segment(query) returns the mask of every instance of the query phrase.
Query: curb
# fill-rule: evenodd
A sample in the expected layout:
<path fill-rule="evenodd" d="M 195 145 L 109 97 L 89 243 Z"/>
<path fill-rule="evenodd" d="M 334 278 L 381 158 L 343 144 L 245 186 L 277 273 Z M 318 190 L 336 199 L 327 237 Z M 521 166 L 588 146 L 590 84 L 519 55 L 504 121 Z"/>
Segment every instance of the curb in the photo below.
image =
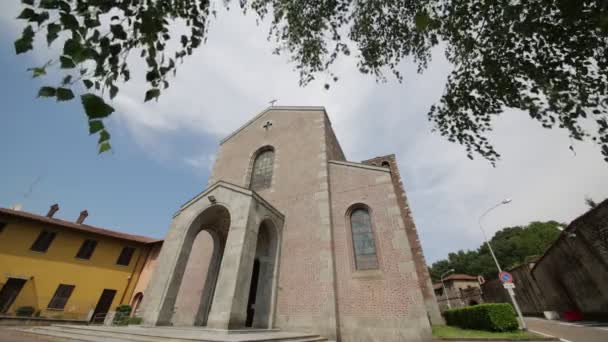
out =
<path fill-rule="evenodd" d="M 555 337 L 551 337 L 529 338 L 476 338 L 470 337 L 472 338 L 442 337 L 434 337 L 433 340 L 436 341 L 523 341 L 559 341 L 560 339 Z"/>

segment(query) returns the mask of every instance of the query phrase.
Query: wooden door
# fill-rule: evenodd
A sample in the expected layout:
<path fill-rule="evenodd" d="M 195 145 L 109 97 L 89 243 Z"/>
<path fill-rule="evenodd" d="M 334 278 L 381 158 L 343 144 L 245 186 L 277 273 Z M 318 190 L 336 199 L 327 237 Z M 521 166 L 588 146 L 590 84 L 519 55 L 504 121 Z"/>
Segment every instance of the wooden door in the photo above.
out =
<path fill-rule="evenodd" d="M 9 309 L 17 297 L 27 280 L 14 278 L 9 278 L 0 291 L 0 313 L 6 313 Z"/>
<path fill-rule="evenodd" d="M 105 317 L 108 312 L 110 308 L 117 291 L 110 289 L 104 289 L 97 304 L 90 322 L 97 323 L 104 323 Z"/>

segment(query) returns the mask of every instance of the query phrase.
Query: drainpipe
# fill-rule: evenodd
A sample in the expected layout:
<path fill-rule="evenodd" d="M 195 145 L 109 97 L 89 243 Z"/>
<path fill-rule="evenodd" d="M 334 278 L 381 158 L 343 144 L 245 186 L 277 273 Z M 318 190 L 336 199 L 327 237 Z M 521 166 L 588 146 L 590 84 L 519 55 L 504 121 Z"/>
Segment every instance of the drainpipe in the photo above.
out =
<path fill-rule="evenodd" d="M 125 297 L 133 279 L 138 268 L 139 263 L 141 259 L 141 257 L 143 253 L 139 253 L 137 260 L 137 261 L 131 274 L 128 279 L 126 286 L 121 297 L 120 304 L 123 304 L 124 300 Z M 143 266 L 145 266 L 145 261 L 147 260 L 150 253 L 150 249 L 148 249 L 146 253 L 146 257 L 144 260 L 144 265 L 142 265 L 142 269 L 143 271 Z"/>

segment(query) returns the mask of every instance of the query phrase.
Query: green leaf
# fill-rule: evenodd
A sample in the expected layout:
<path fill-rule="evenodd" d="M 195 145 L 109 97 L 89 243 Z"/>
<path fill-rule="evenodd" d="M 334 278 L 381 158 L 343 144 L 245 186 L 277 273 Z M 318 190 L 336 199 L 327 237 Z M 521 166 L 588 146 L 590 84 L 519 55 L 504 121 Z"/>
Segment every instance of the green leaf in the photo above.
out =
<path fill-rule="evenodd" d="M 66 75 L 62 81 L 62 85 L 66 85 L 69 84 L 72 78 L 72 75 L 67 75 L 67 77 Z"/>
<path fill-rule="evenodd" d="M 119 25 L 112 25 L 111 24 L 110 29 L 114 37 L 115 38 L 123 40 L 125 40 L 127 39 L 127 35 L 122 25 L 118 24 Z"/>
<path fill-rule="evenodd" d="M 33 49 L 33 44 L 32 46 L 34 35 L 35 35 L 33 29 L 29 24 L 23 31 L 21 38 L 15 41 L 14 46 L 15 46 L 16 54 L 20 54 L 30 50 Z"/>
<path fill-rule="evenodd" d="M 53 41 L 58 37 L 58 34 L 61 30 L 61 25 L 54 23 L 49 23 L 47 27 L 47 37 L 46 35 L 48 45 L 50 46 Z"/>
<path fill-rule="evenodd" d="M 64 27 L 71 30 L 77 30 L 79 27 L 79 23 L 77 19 L 72 15 L 65 13 L 61 13 L 60 16 L 60 20 Z"/>
<path fill-rule="evenodd" d="M 65 88 L 60 88 L 57 88 L 57 101 L 66 101 L 70 100 L 74 98 L 74 95 L 71 89 Z"/>
<path fill-rule="evenodd" d="M 100 120 L 89 120 L 89 133 L 92 134 L 93 134 L 100 131 L 104 129 L 104 125 L 102 121 Z"/>
<path fill-rule="evenodd" d="M 416 14 L 415 19 L 415 24 L 417 29 L 421 31 L 424 31 L 429 26 L 430 22 L 430 16 L 425 12 L 420 12 Z"/>
<path fill-rule="evenodd" d="M 34 0 L 22 0 L 21 2 L 24 4 L 32 6 L 34 5 Z"/>
<path fill-rule="evenodd" d="M 30 20 L 31 19 L 36 17 L 37 15 L 35 11 L 33 9 L 29 8 L 25 8 L 19 15 L 17 18 L 18 19 Z"/>
<path fill-rule="evenodd" d="M 76 66 L 72 59 L 66 56 L 60 56 L 61 68 L 62 68 L 66 69 L 73 68 Z"/>
<path fill-rule="evenodd" d="M 115 85 L 111 85 L 110 90 L 110 98 L 113 99 L 116 95 L 117 94 L 119 89 Z"/>
<path fill-rule="evenodd" d="M 109 140 L 110 140 L 110 135 L 105 129 L 101 131 L 99 135 L 99 139 L 98 143 L 102 144 L 103 143 Z"/>
<path fill-rule="evenodd" d="M 151 89 L 147 91 L 145 95 L 145 102 L 146 102 L 152 99 L 158 98 L 160 95 L 160 89 Z"/>
<path fill-rule="evenodd" d="M 38 97 L 52 97 L 56 96 L 56 88 L 47 86 L 45 86 L 40 88 L 38 93 Z"/>
<path fill-rule="evenodd" d="M 77 40 L 73 39 L 67 39 L 64 45 L 63 54 L 71 57 L 75 64 L 84 61 L 86 58 L 83 47 Z"/>
<path fill-rule="evenodd" d="M 32 77 L 35 78 L 41 76 L 46 75 L 46 71 L 45 67 L 36 67 L 27 69 L 28 71 L 32 71 Z"/>
<path fill-rule="evenodd" d="M 99 154 L 109 151 L 111 148 L 111 144 L 110 146 L 109 142 L 103 142 L 99 147 Z"/>
<path fill-rule="evenodd" d="M 23 38 L 16 40 L 14 44 L 15 46 L 16 54 L 20 54 L 28 51 L 32 49 L 33 49 L 32 42 L 32 40 L 27 40 Z"/>
<path fill-rule="evenodd" d="M 93 86 L 93 82 L 87 79 L 83 80 L 83 82 L 86 88 L 89 89 Z"/>
<path fill-rule="evenodd" d="M 114 108 L 105 103 L 105 101 L 100 97 L 94 94 L 89 93 L 87 94 L 81 95 L 81 100 L 86 113 L 88 117 L 94 119 L 107 117 L 114 112 Z"/>
<path fill-rule="evenodd" d="M 59 8 L 59 1 L 57 0 L 41 0 L 39 6 L 40 8 L 51 9 L 55 9 Z"/>

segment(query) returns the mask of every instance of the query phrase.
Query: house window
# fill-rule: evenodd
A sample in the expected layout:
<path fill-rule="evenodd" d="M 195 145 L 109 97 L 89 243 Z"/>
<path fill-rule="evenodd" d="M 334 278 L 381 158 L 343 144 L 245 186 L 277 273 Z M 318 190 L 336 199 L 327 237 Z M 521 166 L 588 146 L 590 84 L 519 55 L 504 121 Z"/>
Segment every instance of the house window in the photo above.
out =
<path fill-rule="evenodd" d="M 116 263 L 116 264 L 126 266 L 128 266 L 131 260 L 133 254 L 135 250 L 135 248 L 131 247 L 124 247 L 122 250 L 120 255 Z"/>
<path fill-rule="evenodd" d="M 70 285 L 60 284 L 48 305 L 48 309 L 63 310 L 65 306 L 75 287 L 74 285 Z"/>
<path fill-rule="evenodd" d="M 254 162 L 252 172 L 250 186 L 251 190 L 259 190 L 269 188 L 271 184 L 273 173 L 274 156 L 274 152 L 271 148 L 267 150 L 265 150 L 258 154 Z"/>
<path fill-rule="evenodd" d="M 96 247 L 98 241 L 90 239 L 86 239 L 81 246 L 76 256 L 76 258 L 83 259 L 90 259 Z"/>
<path fill-rule="evenodd" d="M 378 269 L 378 263 L 374 238 L 372 228 L 370 215 L 368 210 L 364 208 L 357 208 L 351 212 L 350 220 L 355 257 L 355 264 L 357 270 Z"/>
<path fill-rule="evenodd" d="M 54 232 L 44 230 L 40 234 L 36 240 L 33 244 L 30 249 L 33 251 L 42 252 L 46 252 L 50 246 L 56 235 L 56 233 Z"/>

